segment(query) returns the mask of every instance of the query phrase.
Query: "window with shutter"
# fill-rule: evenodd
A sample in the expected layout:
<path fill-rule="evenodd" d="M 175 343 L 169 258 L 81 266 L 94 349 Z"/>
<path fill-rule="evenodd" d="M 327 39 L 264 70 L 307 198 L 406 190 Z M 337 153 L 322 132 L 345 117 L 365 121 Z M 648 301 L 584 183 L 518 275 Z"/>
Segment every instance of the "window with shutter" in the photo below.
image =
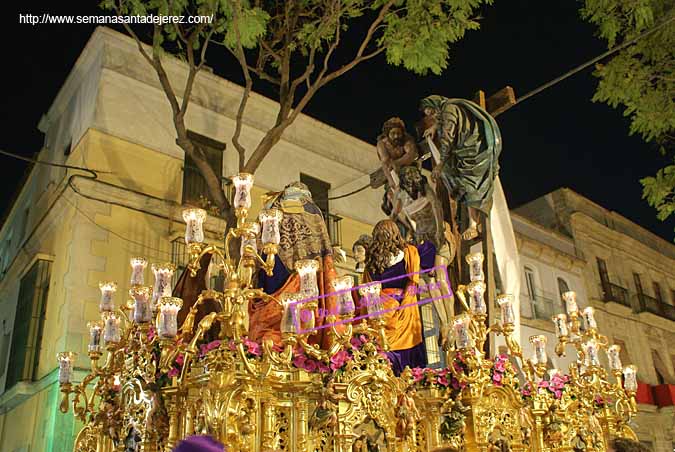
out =
<path fill-rule="evenodd" d="M 208 207 L 203 200 L 208 200 L 213 206 L 217 206 L 209 191 L 206 181 L 192 158 L 186 154 L 184 164 L 182 203 L 185 205 L 195 205 L 204 208 Z M 223 153 L 225 148 L 225 144 L 192 132 L 188 132 L 188 135 L 194 144 L 198 146 L 204 153 L 209 164 L 219 178 L 222 177 Z"/>

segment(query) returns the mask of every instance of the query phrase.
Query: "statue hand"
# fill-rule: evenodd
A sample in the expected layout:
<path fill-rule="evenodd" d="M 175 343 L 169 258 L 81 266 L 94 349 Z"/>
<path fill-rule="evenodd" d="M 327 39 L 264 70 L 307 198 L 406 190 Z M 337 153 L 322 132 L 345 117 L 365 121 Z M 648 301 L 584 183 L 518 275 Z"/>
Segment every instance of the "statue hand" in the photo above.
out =
<path fill-rule="evenodd" d="M 437 128 L 436 125 L 432 125 L 423 132 L 423 138 L 426 139 L 428 138 L 433 139 L 434 136 Z"/>

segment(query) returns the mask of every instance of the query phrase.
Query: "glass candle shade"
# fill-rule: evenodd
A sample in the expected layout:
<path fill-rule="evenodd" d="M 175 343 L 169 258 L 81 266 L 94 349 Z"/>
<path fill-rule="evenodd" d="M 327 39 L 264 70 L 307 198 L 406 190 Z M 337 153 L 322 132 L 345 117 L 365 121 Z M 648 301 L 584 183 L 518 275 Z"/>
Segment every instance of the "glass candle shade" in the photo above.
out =
<path fill-rule="evenodd" d="M 567 337 L 569 333 L 567 323 L 567 316 L 561 313 L 556 315 L 551 318 L 554 324 L 556 332 L 556 336 L 559 338 L 562 337 Z"/>
<path fill-rule="evenodd" d="M 121 338 L 120 330 L 120 326 L 121 320 L 117 314 L 113 312 L 103 312 L 102 317 L 104 324 L 103 336 L 106 344 L 116 344 L 120 342 Z"/>
<path fill-rule="evenodd" d="M 207 212 L 203 209 L 197 208 L 183 209 L 183 218 L 186 223 L 185 240 L 186 244 L 195 243 L 200 243 L 204 242 L 204 234 L 203 225 L 205 218 L 206 220 Z"/>
<path fill-rule="evenodd" d="M 470 279 L 472 282 L 477 281 L 484 281 L 484 277 L 483 266 L 484 257 L 482 253 L 471 253 L 466 256 L 466 262 L 468 263 L 470 270 Z"/>
<path fill-rule="evenodd" d="M 163 297 L 168 297 L 172 296 L 171 281 L 175 271 L 175 266 L 171 263 L 164 263 L 162 264 L 152 264 L 151 268 L 155 278 L 152 296 L 152 310 L 156 311 L 159 300 Z"/>
<path fill-rule="evenodd" d="M 259 220 L 262 226 L 261 240 L 263 245 L 272 244 L 278 245 L 280 242 L 280 223 L 283 217 L 282 211 L 277 209 L 265 209 L 259 215 Z"/>
<path fill-rule="evenodd" d="M 235 193 L 233 202 L 234 208 L 242 208 L 249 209 L 251 206 L 251 188 L 252 188 L 254 179 L 252 174 L 246 173 L 240 173 L 237 175 L 232 177 L 232 180 L 235 187 Z"/>
<path fill-rule="evenodd" d="M 606 354 L 608 358 L 609 368 L 613 371 L 622 371 L 622 364 L 620 356 L 621 346 L 616 344 L 608 347 Z"/>
<path fill-rule="evenodd" d="M 582 312 L 582 316 L 583 316 L 586 329 L 595 329 L 597 328 L 597 324 L 594 317 L 594 308 L 589 306 L 585 308 Z"/>
<path fill-rule="evenodd" d="M 633 365 L 628 365 L 630 366 L 625 367 L 623 371 L 624 381 L 624 390 L 631 392 L 636 392 L 638 388 L 637 377 L 637 367 Z"/>
<path fill-rule="evenodd" d="M 283 309 L 280 329 L 282 333 L 297 333 L 300 325 L 300 320 L 297 316 L 299 303 L 302 299 L 302 295 L 295 293 L 282 293 L 281 298 L 282 307 Z"/>
<path fill-rule="evenodd" d="M 374 314 L 383 311 L 383 304 L 381 298 L 381 283 L 376 283 L 375 284 L 371 284 L 359 288 L 359 293 L 362 298 L 360 306 L 365 306 L 368 314 Z"/>
<path fill-rule="evenodd" d="M 568 315 L 571 315 L 578 312 L 578 308 L 576 298 L 576 293 L 573 291 L 567 291 L 562 294 L 563 300 L 565 301 L 566 311 Z"/>
<path fill-rule="evenodd" d="M 501 319 L 503 325 L 515 323 L 515 314 L 513 306 L 512 296 L 507 294 L 502 294 L 496 297 L 497 304 L 500 306 L 501 312 Z"/>
<path fill-rule="evenodd" d="M 333 281 L 333 287 L 337 295 L 337 315 L 343 317 L 353 316 L 355 309 L 355 305 L 352 296 L 351 290 L 353 286 L 353 278 L 348 275 L 337 278 Z"/>
<path fill-rule="evenodd" d="M 88 352 L 100 352 L 101 346 L 102 333 L 104 326 L 104 321 L 91 321 L 86 324 L 89 330 L 90 339 L 88 346 Z"/>
<path fill-rule="evenodd" d="M 74 364 L 77 357 L 77 354 L 73 352 L 61 352 L 57 354 L 57 360 L 59 367 L 58 377 L 60 385 L 69 384 L 71 383 L 74 370 Z"/>
<path fill-rule="evenodd" d="M 535 364 L 541 364 L 546 365 L 548 359 L 546 349 L 547 337 L 543 335 L 536 335 L 530 337 L 530 341 L 534 348 L 534 358 Z"/>
<path fill-rule="evenodd" d="M 147 323 L 151 321 L 153 317 L 150 302 L 150 287 L 141 286 L 130 289 L 130 295 L 134 301 L 133 308 L 133 319 L 134 323 Z"/>
<path fill-rule="evenodd" d="M 142 286 L 144 283 L 144 271 L 147 266 L 147 259 L 140 257 L 134 257 L 130 259 L 130 264 L 132 268 L 130 283 L 131 286 Z"/>
<path fill-rule="evenodd" d="M 486 288 L 486 284 L 481 281 L 473 281 L 468 285 L 469 299 L 469 306 L 472 313 L 477 314 L 486 314 L 487 310 L 487 306 L 485 302 L 484 296 Z"/>
<path fill-rule="evenodd" d="M 300 278 L 300 293 L 306 298 L 318 297 L 319 291 L 317 279 L 317 273 L 319 266 L 318 261 L 311 259 L 296 260 L 295 269 L 298 273 Z"/>
<path fill-rule="evenodd" d="M 99 308 L 100 312 L 105 312 L 114 311 L 115 307 L 114 305 L 113 296 L 117 289 L 117 284 L 113 282 L 100 282 L 99 287 L 101 292 L 101 296 Z"/>
<path fill-rule="evenodd" d="M 465 349 L 471 346 L 471 339 L 469 333 L 469 327 L 470 321 L 469 317 L 465 315 L 462 315 L 454 319 L 453 326 L 455 337 L 456 347 L 459 349 Z"/>
<path fill-rule="evenodd" d="M 560 374 L 560 373 L 559 369 L 555 368 L 552 368 L 547 371 L 549 379 L 549 380 L 553 379 L 556 375 Z"/>
<path fill-rule="evenodd" d="M 593 338 L 583 344 L 584 356 L 585 354 L 584 365 L 587 367 L 600 366 L 599 353 L 598 344 Z"/>
<path fill-rule="evenodd" d="M 182 298 L 172 297 L 162 297 L 159 302 L 159 312 L 157 328 L 158 334 L 161 338 L 175 338 L 178 332 L 178 324 L 177 315 L 183 303 Z"/>
<path fill-rule="evenodd" d="M 247 246 L 253 248 L 254 255 L 257 251 L 257 237 L 260 231 L 260 227 L 258 223 L 249 223 L 249 225 L 253 234 L 252 236 L 246 236 L 242 237 L 241 241 L 240 250 L 240 255 L 245 257 L 246 253 L 245 250 Z"/>

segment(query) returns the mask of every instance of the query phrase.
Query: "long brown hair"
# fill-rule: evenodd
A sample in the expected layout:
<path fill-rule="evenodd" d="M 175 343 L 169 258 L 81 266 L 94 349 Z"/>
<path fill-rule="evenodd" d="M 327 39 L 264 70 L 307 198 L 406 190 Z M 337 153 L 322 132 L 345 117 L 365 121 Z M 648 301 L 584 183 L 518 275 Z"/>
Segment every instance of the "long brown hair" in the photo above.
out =
<path fill-rule="evenodd" d="M 390 259 L 404 249 L 406 244 L 400 233 L 399 229 L 394 221 L 387 219 L 381 221 L 376 224 L 373 230 L 373 239 L 369 248 L 367 249 L 366 266 L 367 271 L 372 275 L 382 273 L 389 265 Z"/>

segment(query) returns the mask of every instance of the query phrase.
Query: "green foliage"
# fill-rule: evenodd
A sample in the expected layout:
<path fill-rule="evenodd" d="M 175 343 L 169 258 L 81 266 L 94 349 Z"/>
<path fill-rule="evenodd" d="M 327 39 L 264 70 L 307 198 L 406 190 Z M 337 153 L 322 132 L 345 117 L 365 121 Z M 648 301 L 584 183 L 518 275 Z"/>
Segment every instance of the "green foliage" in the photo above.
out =
<path fill-rule="evenodd" d="M 598 65 L 594 74 L 600 80 L 593 101 L 605 102 L 614 108 L 623 108 L 624 115 L 630 118 L 630 134 L 639 134 L 645 141 L 656 143 L 663 154 L 675 155 L 675 63 L 675 21 L 640 39 L 616 55 L 604 65 Z M 585 0 L 581 11 L 582 17 L 598 27 L 598 35 L 607 41 L 609 47 L 628 41 L 651 28 L 675 17 L 675 2 L 671 0 Z M 665 220 L 675 212 L 675 171 L 673 166 L 668 166 L 657 173 L 656 177 L 648 177 L 641 180 L 643 187 L 643 198 L 658 211 L 658 219 Z"/>

